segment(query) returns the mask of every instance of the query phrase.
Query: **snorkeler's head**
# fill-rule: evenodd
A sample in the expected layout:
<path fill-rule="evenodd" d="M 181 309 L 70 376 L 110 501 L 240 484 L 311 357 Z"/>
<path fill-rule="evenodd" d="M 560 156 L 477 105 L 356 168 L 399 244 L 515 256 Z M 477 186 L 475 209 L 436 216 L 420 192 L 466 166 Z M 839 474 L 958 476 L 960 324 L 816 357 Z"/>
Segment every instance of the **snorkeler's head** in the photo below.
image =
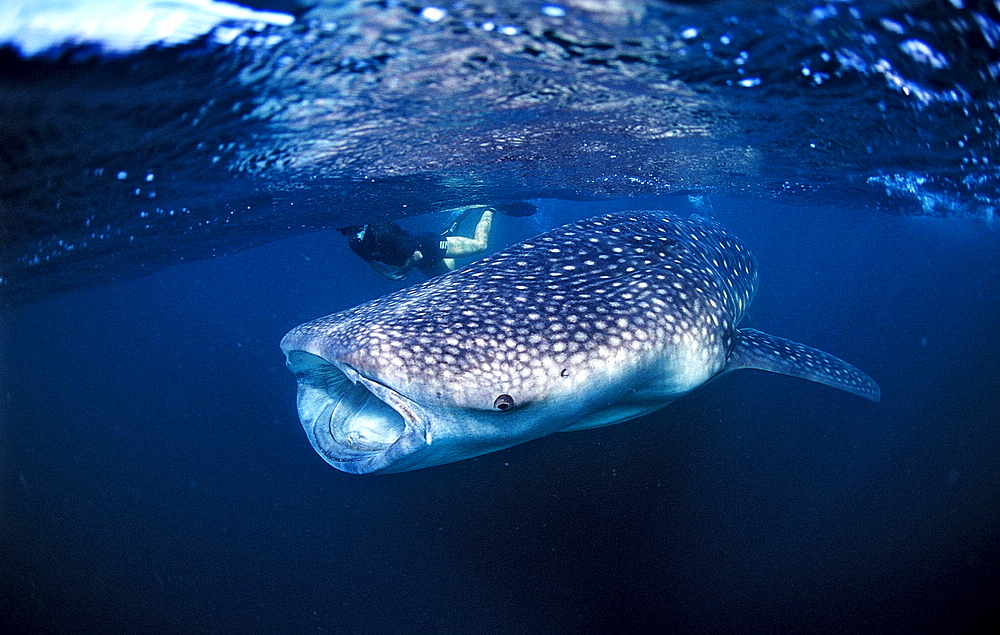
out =
<path fill-rule="evenodd" d="M 365 233 L 368 225 L 360 225 L 356 226 L 350 226 L 337 229 L 343 236 L 350 238 L 358 238 L 359 240 L 363 239 Z"/>
<path fill-rule="evenodd" d="M 348 238 L 349 248 L 366 261 L 376 260 L 394 266 L 401 266 L 414 252 L 419 246 L 415 237 L 397 224 L 392 222 L 387 222 L 347 227 L 338 230 Z"/>

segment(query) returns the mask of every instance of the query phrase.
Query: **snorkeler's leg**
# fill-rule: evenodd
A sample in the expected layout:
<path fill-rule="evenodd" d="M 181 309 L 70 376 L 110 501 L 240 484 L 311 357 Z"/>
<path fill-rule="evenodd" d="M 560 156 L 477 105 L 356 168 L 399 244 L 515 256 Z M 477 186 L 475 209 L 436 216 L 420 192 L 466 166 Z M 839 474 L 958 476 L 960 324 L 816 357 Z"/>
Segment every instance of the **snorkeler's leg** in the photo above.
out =
<path fill-rule="evenodd" d="M 494 209 L 488 208 L 483 213 L 476 227 L 474 235 L 474 239 L 477 245 L 480 246 L 480 251 L 485 251 L 488 246 L 488 241 L 494 215 Z"/>
<path fill-rule="evenodd" d="M 488 246 L 488 240 L 494 214 L 493 209 L 486 209 L 476 226 L 473 237 L 451 236 L 446 237 L 447 246 L 445 255 L 450 258 L 474 255 L 485 251 Z"/>
<path fill-rule="evenodd" d="M 441 234 L 447 236 L 455 233 L 461 224 L 474 209 L 479 209 L 485 207 L 481 205 L 472 205 L 452 210 L 449 219 L 449 223 L 446 229 L 441 232 Z"/>

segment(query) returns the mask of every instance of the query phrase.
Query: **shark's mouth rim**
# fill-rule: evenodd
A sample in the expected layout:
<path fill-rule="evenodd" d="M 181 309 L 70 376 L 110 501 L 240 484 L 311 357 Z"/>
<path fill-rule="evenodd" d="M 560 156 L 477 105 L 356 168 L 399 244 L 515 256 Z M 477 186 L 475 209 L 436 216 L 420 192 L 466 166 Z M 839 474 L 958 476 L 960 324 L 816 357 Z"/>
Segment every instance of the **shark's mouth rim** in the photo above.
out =
<path fill-rule="evenodd" d="M 428 445 L 427 418 L 419 405 L 392 388 L 365 374 L 344 361 L 335 361 L 304 351 L 295 351 L 288 354 L 288 365 L 298 379 L 298 408 L 300 420 L 314 449 L 330 464 L 345 472 L 363 474 L 380 471 L 390 471 L 402 458 Z"/>

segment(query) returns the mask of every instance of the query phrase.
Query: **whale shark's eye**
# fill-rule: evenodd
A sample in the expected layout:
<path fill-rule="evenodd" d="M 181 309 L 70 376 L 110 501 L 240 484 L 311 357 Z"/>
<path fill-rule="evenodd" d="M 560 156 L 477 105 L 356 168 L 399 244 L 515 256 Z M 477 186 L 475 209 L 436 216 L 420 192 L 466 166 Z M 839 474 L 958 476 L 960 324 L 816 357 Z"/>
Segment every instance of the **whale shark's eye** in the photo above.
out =
<path fill-rule="evenodd" d="M 508 410 L 513 407 L 514 403 L 513 399 L 510 395 L 504 394 L 499 395 L 494 402 L 494 408 L 499 411 L 503 412 Z"/>

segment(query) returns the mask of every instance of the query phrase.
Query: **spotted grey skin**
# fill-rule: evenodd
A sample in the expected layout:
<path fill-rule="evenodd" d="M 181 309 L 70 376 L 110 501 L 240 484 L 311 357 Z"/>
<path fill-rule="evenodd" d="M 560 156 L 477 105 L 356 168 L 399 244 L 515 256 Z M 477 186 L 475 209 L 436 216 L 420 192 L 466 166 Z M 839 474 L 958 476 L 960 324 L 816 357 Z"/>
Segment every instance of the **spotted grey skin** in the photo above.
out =
<path fill-rule="evenodd" d="M 510 247 L 459 270 L 295 328 L 280 343 L 298 383 L 298 413 L 313 447 L 335 468 L 354 473 L 405 471 L 450 462 L 501 449 L 557 431 L 577 430 L 622 422 L 657 409 L 719 375 L 738 368 L 755 368 L 802 377 L 878 401 L 879 388 L 868 376 L 832 355 L 751 329 L 736 329 L 758 286 L 755 260 L 744 245 L 713 221 L 697 216 L 682 218 L 663 211 L 629 211 L 601 216 L 566 225 Z"/>

